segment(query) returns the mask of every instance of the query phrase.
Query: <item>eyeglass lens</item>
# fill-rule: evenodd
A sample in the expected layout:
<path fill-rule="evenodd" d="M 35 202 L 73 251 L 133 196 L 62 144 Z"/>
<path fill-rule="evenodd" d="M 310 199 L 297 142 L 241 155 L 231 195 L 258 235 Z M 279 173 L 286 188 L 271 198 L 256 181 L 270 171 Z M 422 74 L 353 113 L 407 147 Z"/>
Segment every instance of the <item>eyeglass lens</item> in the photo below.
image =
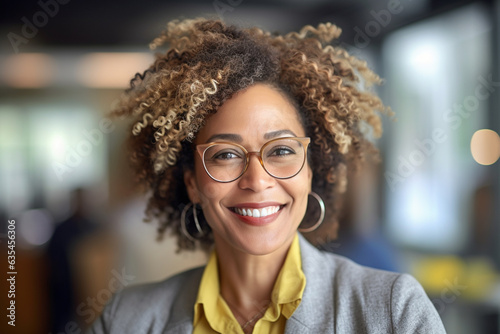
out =
<path fill-rule="evenodd" d="M 271 175 L 277 178 L 285 178 L 292 177 L 301 170 L 305 160 L 305 148 L 299 140 L 292 138 L 284 138 L 268 142 L 261 150 L 261 157 L 265 170 Z M 222 143 L 210 146 L 205 151 L 203 157 L 206 170 L 212 177 L 220 181 L 226 182 L 231 181 L 239 177 L 245 170 L 247 161 L 246 154 L 242 148 L 236 145 L 227 143 Z"/>

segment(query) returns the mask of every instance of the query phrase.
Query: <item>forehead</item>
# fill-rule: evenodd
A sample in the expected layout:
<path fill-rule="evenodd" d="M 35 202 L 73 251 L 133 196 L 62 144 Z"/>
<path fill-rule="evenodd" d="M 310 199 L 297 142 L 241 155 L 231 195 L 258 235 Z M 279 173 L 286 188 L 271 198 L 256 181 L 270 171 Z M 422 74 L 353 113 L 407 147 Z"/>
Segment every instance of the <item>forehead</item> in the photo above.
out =
<path fill-rule="evenodd" d="M 236 94 L 219 108 L 216 113 L 207 119 L 204 126 L 199 132 L 196 141 L 197 144 L 205 143 L 210 137 L 220 134 L 236 134 L 241 136 L 243 142 L 251 143 L 256 142 L 261 143 L 265 139 L 269 139 L 269 133 L 287 130 L 300 137 L 305 136 L 305 132 L 299 118 L 298 112 L 286 95 L 275 88 L 265 84 L 256 84 Z"/>

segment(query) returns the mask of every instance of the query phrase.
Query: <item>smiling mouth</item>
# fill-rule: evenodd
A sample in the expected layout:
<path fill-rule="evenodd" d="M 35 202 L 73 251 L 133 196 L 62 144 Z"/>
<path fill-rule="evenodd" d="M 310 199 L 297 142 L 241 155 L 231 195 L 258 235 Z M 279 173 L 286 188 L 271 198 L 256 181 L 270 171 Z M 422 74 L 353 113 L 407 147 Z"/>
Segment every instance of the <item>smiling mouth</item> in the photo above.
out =
<path fill-rule="evenodd" d="M 233 207 L 229 209 L 238 215 L 258 218 L 266 217 L 270 215 L 274 214 L 279 211 L 285 206 L 283 205 L 279 205 L 281 206 L 270 206 L 262 208 L 256 209 L 258 208 L 247 208 Z"/>

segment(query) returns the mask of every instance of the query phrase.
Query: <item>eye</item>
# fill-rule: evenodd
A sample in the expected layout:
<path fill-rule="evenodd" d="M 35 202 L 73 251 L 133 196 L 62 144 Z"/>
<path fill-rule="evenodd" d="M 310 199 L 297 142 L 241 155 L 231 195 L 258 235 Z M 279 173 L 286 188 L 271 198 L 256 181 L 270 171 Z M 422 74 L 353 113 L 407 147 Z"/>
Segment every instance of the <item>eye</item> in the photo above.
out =
<path fill-rule="evenodd" d="M 230 161 L 241 160 L 244 156 L 243 152 L 242 152 L 236 148 L 230 147 L 218 147 L 218 145 L 213 148 L 213 152 L 210 152 L 210 158 L 209 160 L 216 162 L 223 162 Z"/>
<path fill-rule="evenodd" d="M 233 152 L 217 152 L 212 158 L 212 159 L 217 160 L 228 160 L 240 158 L 241 157 L 237 154 Z"/>
<path fill-rule="evenodd" d="M 296 153 L 292 148 L 285 146 L 281 146 L 279 147 L 275 147 L 270 150 L 268 156 L 275 156 L 280 157 L 292 155 L 296 154 Z"/>

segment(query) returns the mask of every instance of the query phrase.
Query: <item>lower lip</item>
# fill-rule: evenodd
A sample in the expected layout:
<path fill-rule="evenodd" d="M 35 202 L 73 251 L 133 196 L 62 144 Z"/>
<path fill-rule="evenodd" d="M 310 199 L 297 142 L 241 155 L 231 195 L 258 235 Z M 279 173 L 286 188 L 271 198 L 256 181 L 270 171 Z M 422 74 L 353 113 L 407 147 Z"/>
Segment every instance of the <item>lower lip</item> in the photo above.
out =
<path fill-rule="evenodd" d="M 280 208 L 280 210 L 273 214 L 263 217 L 256 218 L 258 217 L 244 216 L 240 215 L 233 211 L 229 210 L 232 214 L 233 214 L 241 221 L 246 224 L 254 226 L 263 226 L 271 223 L 278 217 L 281 212 L 283 208 Z"/>

